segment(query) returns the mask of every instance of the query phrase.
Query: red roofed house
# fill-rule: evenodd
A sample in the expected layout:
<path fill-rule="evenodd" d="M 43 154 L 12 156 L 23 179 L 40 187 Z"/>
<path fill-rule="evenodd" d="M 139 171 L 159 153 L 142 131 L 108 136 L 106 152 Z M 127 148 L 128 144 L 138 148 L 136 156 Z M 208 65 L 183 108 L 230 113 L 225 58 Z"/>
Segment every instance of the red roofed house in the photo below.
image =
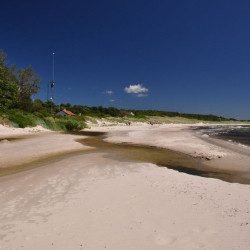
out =
<path fill-rule="evenodd" d="M 75 116 L 75 114 L 70 111 L 69 111 L 65 109 L 60 111 L 55 115 L 64 116 Z"/>

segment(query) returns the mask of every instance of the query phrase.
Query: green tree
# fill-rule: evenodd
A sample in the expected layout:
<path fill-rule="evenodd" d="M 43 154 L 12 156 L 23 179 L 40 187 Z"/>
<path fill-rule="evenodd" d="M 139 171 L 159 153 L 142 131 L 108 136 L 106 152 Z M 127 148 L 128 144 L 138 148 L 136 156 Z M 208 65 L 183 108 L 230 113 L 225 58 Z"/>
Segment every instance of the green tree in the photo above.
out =
<path fill-rule="evenodd" d="M 19 92 L 18 95 L 19 107 L 25 110 L 29 110 L 31 106 L 32 102 L 31 100 L 31 96 L 37 94 L 40 89 L 41 80 L 36 72 L 33 71 L 32 66 L 28 66 L 28 68 L 26 69 L 21 69 L 17 71 L 18 87 Z"/>
<path fill-rule="evenodd" d="M 9 108 L 15 106 L 16 102 L 17 102 L 18 92 L 17 80 L 15 76 L 12 71 L 13 67 L 7 67 L 6 63 L 7 55 L 2 51 L 4 50 L 0 50 L 0 106 L 2 109 L 5 108 Z"/>

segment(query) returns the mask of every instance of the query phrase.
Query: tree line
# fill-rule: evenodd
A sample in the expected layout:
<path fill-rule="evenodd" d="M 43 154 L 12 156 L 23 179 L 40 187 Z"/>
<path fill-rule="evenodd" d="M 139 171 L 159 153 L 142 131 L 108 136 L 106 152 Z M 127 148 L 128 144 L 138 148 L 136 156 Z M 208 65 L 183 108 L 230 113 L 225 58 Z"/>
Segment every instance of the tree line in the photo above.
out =
<path fill-rule="evenodd" d="M 17 69 L 16 65 L 7 66 L 7 55 L 0 49 L 0 107 L 2 110 L 7 109 L 19 108 L 24 110 L 28 110 L 32 103 L 31 97 L 37 93 L 41 87 L 41 80 L 36 72 L 35 73 L 31 66 L 29 66 L 25 69 Z"/>

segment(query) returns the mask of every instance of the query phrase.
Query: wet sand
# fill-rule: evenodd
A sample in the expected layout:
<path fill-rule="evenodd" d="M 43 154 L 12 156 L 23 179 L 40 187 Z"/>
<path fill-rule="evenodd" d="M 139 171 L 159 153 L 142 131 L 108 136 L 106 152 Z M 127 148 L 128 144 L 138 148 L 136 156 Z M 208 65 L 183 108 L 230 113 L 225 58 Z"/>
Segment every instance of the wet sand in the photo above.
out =
<path fill-rule="evenodd" d="M 220 180 L 189 175 L 165 168 L 160 168 L 154 164 L 128 159 L 111 159 L 107 152 L 97 153 L 89 151 L 88 153 L 71 156 L 45 164 L 41 167 L 18 173 L 0 178 L 0 221 L 0 235 L 1 249 L 39 249 L 95 249 L 123 249 L 216 249 L 250 249 L 250 244 L 249 236 L 250 232 L 250 185 L 245 185 L 225 182 Z M 118 143 L 138 143 L 147 145 L 165 147 L 173 145 L 172 150 L 177 150 L 178 144 L 182 147 L 185 154 L 196 152 L 193 156 L 200 158 L 209 156 L 215 160 L 225 160 L 231 153 L 220 146 L 213 145 L 198 138 L 190 132 L 182 127 L 179 133 L 179 126 L 152 128 L 148 126 L 132 128 L 105 128 L 111 132 L 105 140 L 114 140 Z M 33 155 L 39 142 L 39 154 L 46 151 L 47 146 L 57 145 L 58 149 L 66 141 L 67 147 L 71 145 L 77 149 L 85 150 L 89 148 L 74 140 L 80 139 L 72 135 L 53 134 L 50 141 L 37 137 L 30 146 L 25 144 L 29 139 L 9 142 L 9 156 L 16 154 L 13 148 L 17 151 L 25 146 L 29 148 L 20 155 Z M 209 150 L 206 155 L 199 155 L 207 146 Z M 194 137 L 196 141 L 189 140 Z M 183 140 L 183 135 L 188 141 Z M 186 148 L 189 141 L 190 147 Z"/>

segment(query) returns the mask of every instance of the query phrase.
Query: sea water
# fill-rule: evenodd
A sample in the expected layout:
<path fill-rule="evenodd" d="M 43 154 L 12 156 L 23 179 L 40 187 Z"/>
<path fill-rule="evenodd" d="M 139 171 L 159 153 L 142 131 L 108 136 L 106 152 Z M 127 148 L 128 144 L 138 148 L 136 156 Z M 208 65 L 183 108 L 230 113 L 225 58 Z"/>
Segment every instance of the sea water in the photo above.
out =
<path fill-rule="evenodd" d="M 240 147 L 246 148 L 250 148 L 250 125 L 226 125 L 222 126 L 209 126 L 200 128 L 196 128 L 197 132 L 198 133 L 202 135 L 200 136 L 207 137 L 213 137 L 225 140 L 231 143 L 233 143 L 239 146 Z"/>

